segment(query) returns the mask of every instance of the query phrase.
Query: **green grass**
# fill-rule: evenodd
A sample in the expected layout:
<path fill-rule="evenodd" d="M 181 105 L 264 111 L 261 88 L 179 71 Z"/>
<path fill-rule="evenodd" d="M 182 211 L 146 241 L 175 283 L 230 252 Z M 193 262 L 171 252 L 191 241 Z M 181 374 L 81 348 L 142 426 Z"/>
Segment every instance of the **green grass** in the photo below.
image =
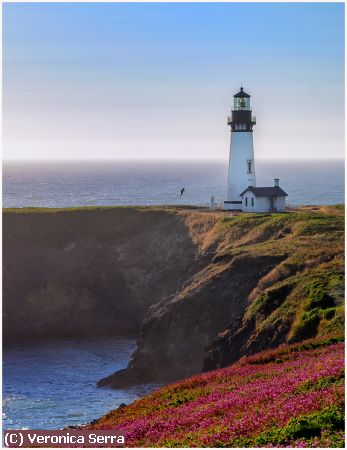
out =
<path fill-rule="evenodd" d="M 309 440 L 313 443 L 314 438 L 321 438 L 323 429 L 327 439 L 334 440 L 335 447 L 344 448 L 344 441 L 342 434 L 344 427 L 344 412 L 341 406 L 335 405 L 321 411 L 302 416 L 298 418 L 294 418 L 285 426 L 281 428 L 273 428 L 272 430 L 263 432 L 262 434 L 254 439 L 249 439 L 247 444 L 244 442 L 248 448 L 252 444 L 258 446 L 267 447 L 270 443 L 272 446 L 281 445 L 287 445 L 294 441 L 302 439 Z"/>
<path fill-rule="evenodd" d="M 85 212 L 119 210 L 126 209 L 124 210 L 145 211 L 156 211 L 160 210 L 171 211 L 187 210 L 198 211 L 209 211 L 206 207 L 202 207 L 193 205 L 177 205 L 174 204 L 170 205 L 152 205 L 148 206 L 144 205 L 130 205 L 124 206 L 120 205 L 116 206 L 91 206 L 69 207 L 58 208 L 40 207 L 29 207 L 7 208 L 3 208 L 2 210 L 4 214 L 51 214 L 75 212 Z"/>
<path fill-rule="evenodd" d="M 54 208 L 27 207 L 23 208 L 3 208 L 3 213 L 6 214 L 50 214 L 50 215 L 66 213 L 91 212 L 111 211 L 124 210 L 128 210 L 139 211 L 144 210 L 148 211 L 154 209 L 154 207 L 128 206 L 85 206 L 81 207 Z"/>
<path fill-rule="evenodd" d="M 311 337 L 317 334 L 320 324 L 324 324 L 323 328 L 329 325 L 329 321 L 334 319 L 339 308 L 343 302 L 344 294 L 344 274 L 330 270 L 326 271 L 320 271 L 318 274 L 309 276 L 307 282 L 303 286 L 300 294 L 302 307 L 299 308 L 297 316 L 292 328 L 291 337 L 291 341 L 297 341 Z"/>
<path fill-rule="evenodd" d="M 297 344 L 289 346 L 281 346 L 274 350 L 270 350 L 266 352 L 260 357 L 252 358 L 248 358 L 248 364 L 264 364 L 272 362 L 281 363 L 285 361 L 289 358 L 291 353 L 299 353 L 303 351 L 307 351 L 329 346 L 336 343 L 340 342 L 344 342 L 344 335 L 337 335 L 339 336 L 334 336 L 324 339 L 320 338 L 320 340 L 313 339 Z"/>
<path fill-rule="evenodd" d="M 307 223 L 303 225 L 300 231 L 300 235 L 305 235 L 324 234 L 343 230 L 344 226 L 344 217 L 340 216 L 320 215 L 316 217 L 311 217 Z"/>
<path fill-rule="evenodd" d="M 132 209 L 137 210 L 141 208 L 136 206 L 83 206 L 81 207 L 54 208 L 34 207 L 12 208 L 3 208 L 3 213 L 8 214 L 56 214 L 74 212 L 85 212 L 98 211 L 111 210 L 128 209 Z"/>
<path fill-rule="evenodd" d="M 312 392 L 310 391 L 320 390 L 324 389 L 335 384 L 339 384 L 343 383 L 345 378 L 344 375 L 344 371 L 341 371 L 341 374 L 338 376 L 329 376 L 320 378 L 318 381 L 314 382 L 310 381 L 306 381 L 300 386 L 296 389 L 296 393 L 300 394 L 301 393 Z"/>

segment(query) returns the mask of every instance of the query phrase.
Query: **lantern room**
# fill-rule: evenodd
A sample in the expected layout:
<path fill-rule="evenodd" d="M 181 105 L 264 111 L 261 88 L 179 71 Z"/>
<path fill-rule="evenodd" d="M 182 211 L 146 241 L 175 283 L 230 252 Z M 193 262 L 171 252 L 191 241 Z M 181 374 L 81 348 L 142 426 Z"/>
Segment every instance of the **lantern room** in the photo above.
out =
<path fill-rule="evenodd" d="M 245 92 L 244 91 L 242 86 L 241 85 L 240 91 L 236 94 L 234 96 L 234 110 L 238 111 L 239 110 L 250 110 L 250 95 L 249 95 Z"/>

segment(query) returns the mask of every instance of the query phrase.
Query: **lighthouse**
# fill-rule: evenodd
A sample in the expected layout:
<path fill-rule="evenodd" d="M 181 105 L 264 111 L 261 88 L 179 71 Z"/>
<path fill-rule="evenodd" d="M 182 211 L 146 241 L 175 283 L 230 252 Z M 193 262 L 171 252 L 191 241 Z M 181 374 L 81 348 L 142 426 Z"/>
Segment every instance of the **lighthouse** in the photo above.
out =
<path fill-rule="evenodd" d="M 234 98 L 233 108 L 228 119 L 231 130 L 228 178 L 227 199 L 224 203 L 224 209 L 229 210 L 242 210 L 242 199 L 240 195 L 249 186 L 256 187 L 253 140 L 253 127 L 256 123 L 256 120 L 252 113 L 250 101 L 250 96 L 245 92 L 241 86 L 240 91 L 233 96 Z"/>

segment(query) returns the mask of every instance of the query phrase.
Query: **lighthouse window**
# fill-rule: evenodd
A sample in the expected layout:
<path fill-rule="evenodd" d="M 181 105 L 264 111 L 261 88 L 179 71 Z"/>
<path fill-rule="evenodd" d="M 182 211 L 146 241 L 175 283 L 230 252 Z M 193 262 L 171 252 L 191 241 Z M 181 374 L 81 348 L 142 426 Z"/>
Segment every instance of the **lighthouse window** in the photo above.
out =
<path fill-rule="evenodd" d="M 251 161 L 247 161 L 247 173 L 252 173 L 252 166 L 251 168 L 252 163 Z"/>
<path fill-rule="evenodd" d="M 234 98 L 234 109 L 237 110 L 250 110 L 250 99 L 248 98 L 244 98 L 240 97 L 242 98 Z"/>

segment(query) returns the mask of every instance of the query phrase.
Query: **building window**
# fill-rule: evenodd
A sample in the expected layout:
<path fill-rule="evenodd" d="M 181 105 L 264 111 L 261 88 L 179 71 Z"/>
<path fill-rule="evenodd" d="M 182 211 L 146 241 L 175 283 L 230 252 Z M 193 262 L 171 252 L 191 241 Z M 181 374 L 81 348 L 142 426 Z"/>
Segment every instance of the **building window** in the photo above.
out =
<path fill-rule="evenodd" d="M 246 124 L 243 124 L 243 130 L 246 130 Z"/>
<path fill-rule="evenodd" d="M 248 197 L 246 197 L 245 200 L 245 205 L 247 208 L 248 204 Z"/>
<path fill-rule="evenodd" d="M 251 205 L 253 208 L 254 204 L 254 199 L 252 196 L 251 201 Z"/>
<path fill-rule="evenodd" d="M 247 160 L 247 173 L 252 173 L 252 162 L 251 160 Z"/>

